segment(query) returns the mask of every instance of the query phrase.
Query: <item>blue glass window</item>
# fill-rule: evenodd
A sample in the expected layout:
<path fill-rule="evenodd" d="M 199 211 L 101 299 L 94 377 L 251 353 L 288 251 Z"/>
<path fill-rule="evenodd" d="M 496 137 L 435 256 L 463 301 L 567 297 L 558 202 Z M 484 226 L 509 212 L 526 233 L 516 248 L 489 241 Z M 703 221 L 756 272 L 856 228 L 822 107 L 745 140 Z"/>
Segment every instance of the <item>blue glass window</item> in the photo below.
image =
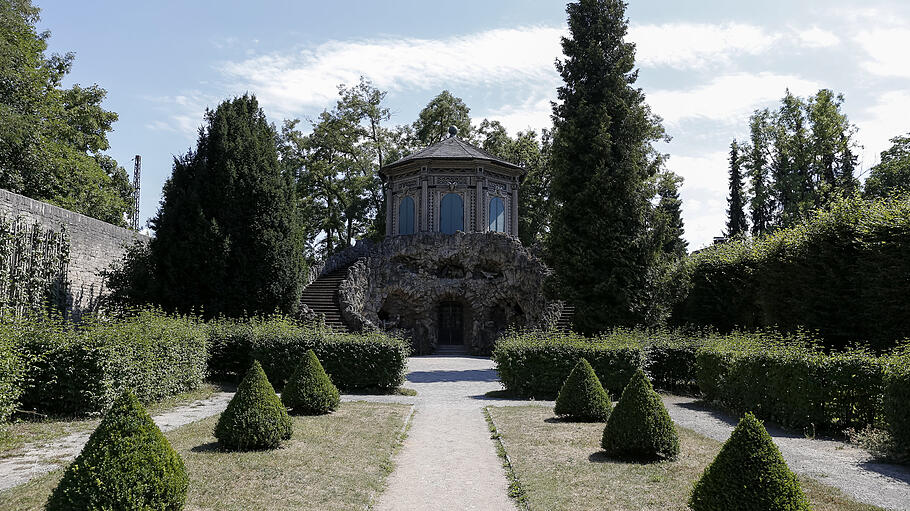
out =
<path fill-rule="evenodd" d="M 450 193 L 444 196 L 441 202 L 440 213 L 440 232 L 447 234 L 453 234 L 457 231 L 464 230 L 464 219 L 463 200 L 458 194 Z"/>
<path fill-rule="evenodd" d="M 504 204 L 502 199 L 498 197 L 495 197 L 490 200 L 489 209 L 489 230 L 495 232 L 505 232 L 505 225 Z"/>
<path fill-rule="evenodd" d="M 406 197 L 401 200 L 399 208 L 399 230 L 398 234 L 403 235 L 415 234 L 415 207 L 413 199 L 410 197 Z"/>

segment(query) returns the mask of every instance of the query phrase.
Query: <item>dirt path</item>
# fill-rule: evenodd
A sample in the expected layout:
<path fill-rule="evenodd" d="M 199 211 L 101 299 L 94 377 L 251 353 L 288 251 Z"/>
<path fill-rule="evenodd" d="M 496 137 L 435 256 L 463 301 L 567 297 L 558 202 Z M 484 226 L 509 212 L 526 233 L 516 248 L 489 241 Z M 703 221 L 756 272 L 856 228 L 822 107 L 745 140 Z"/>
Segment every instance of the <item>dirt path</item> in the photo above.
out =
<path fill-rule="evenodd" d="M 77 456 L 87 441 L 92 432 L 88 431 L 69 435 L 44 444 L 24 448 L 20 454 L 0 460 L 0 491 L 22 484 L 33 478 L 65 465 Z M 206 399 L 173 408 L 167 412 L 153 417 L 156 423 L 162 431 L 169 431 L 181 426 L 219 413 L 225 409 L 233 393 L 219 392 Z"/>
<path fill-rule="evenodd" d="M 508 496 L 508 484 L 481 409 L 491 402 L 483 396 L 488 391 L 501 389 L 491 361 L 483 358 L 433 356 L 410 358 L 407 386 L 419 391 L 414 401 L 416 409 L 409 434 L 395 463 L 397 467 L 390 477 L 388 489 L 380 496 L 377 510 L 432 510 L 449 509 L 480 510 L 515 510 Z"/>

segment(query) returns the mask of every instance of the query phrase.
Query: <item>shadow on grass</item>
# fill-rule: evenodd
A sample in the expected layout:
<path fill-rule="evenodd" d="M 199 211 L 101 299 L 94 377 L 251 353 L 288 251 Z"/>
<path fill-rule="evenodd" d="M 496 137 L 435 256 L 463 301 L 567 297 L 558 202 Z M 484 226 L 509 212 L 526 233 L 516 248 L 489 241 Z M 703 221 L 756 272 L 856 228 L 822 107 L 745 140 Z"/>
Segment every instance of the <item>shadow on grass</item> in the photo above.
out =
<path fill-rule="evenodd" d="M 191 452 L 202 453 L 215 453 L 226 452 L 218 441 L 215 441 L 195 446 L 191 448 Z"/>
<path fill-rule="evenodd" d="M 605 451 L 601 450 L 593 453 L 588 456 L 588 460 L 593 463 L 612 464 L 623 464 L 642 465 L 642 466 L 660 463 L 668 460 L 656 459 L 646 459 L 630 457 L 617 457 L 608 455 Z"/>

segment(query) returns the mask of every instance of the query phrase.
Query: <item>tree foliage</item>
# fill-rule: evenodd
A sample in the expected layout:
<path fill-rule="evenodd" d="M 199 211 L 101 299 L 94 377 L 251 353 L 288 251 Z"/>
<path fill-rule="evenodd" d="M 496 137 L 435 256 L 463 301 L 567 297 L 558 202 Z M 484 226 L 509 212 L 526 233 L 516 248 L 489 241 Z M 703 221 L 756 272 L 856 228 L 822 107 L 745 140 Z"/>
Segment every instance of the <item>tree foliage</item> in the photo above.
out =
<path fill-rule="evenodd" d="M 864 193 L 867 198 L 883 198 L 893 194 L 910 193 L 910 132 L 906 135 L 898 136 L 891 139 L 892 146 L 881 154 L 881 159 L 880 163 L 871 168 L 870 174 L 865 183 Z"/>
<path fill-rule="evenodd" d="M 225 102 L 205 114 L 206 126 L 200 130 L 196 149 L 175 159 L 173 173 L 164 186 L 162 203 L 157 215 L 151 222 L 157 234 L 149 246 L 150 267 L 155 279 L 154 300 L 165 307 L 186 311 L 201 308 L 208 315 L 225 314 L 231 316 L 257 312 L 293 311 L 299 300 L 303 261 L 293 178 L 279 166 L 275 130 L 268 123 L 254 96 L 245 95 Z"/>
<path fill-rule="evenodd" d="M 654 390 L 649 380 L 642 370 L 638 369 L 629 381 L 608 420 L 603 433 L 601 445 L 609 456 L 617 458 L 625 458 L 646 460 L 675 459 L 679 453 L 679 439 L 675 426 L 660 397 Z"/>
<path fill-rule="evenodd" d="M 470 110 L 461 98 L 456 97 L 449 90 L 444 90 L 430 101 L 424 109 L 422 109 L 412 126 L 415 138 L 421 147 L 431 145 L 441 141 L 447 137 L 449 127 L 454 126 L 458 129 L 459 137 L 466 140 L 472 140 L 472 126 L 469 114 Z"/>
<path fill-rule="evenodd" d="M 475 131 L 475 138 L 481 148 L 497 157 L 520 166 L 527 171 L 519 188 L 519 238 L 524 245 L 529 246 L 545 241 L 549 231 L 549 225 L 553 208 L 549 193 L 552 176 L 550 164 L 550 153 L 552 145 L 552 133 L 544 128 L 540 135 L 534 130 L 521 131 L 513 138 L 508 135 L 505 128 L 499 121 L 484 119 Z"/>
<path fill-rule="evenodd" d="M 742 157 L 740 153 L 740 147 L 736 140 L 731 143 L 730 150 L 729 191 L 727 202 L 728 206 L 727 213 L 726 236 L 731 237 L 742 236 L 746 234 L 748 227 L 747 221 L 744 209 L 745 202 L 743 176 L 741 167 L 742 165 Z"/>
<path fill-rule="evenodd" d="M 564 59 L 557 62 L 557 69 L 563 78 L 553 116 L 555 132 L 551 160 L 553 174 L 551 196 L 555 203 L 549 239 L 549 252 L 555 272 L 555 291 L 576 307 L 575 326 L 585 332 L 593 332 L 615 325 L 628 325 L 648 320 L 650 301 L 648 297 L 649 278 L 659 250 L 649 226 L 652 219 L 653 179 L 663 161 L 651 144 L 665 138 L 659 119 L 651 113 L 642 91 L 634 86 L 637 76 L 634 66 L 635 46 L 625 40 L 627 25 L 624 3 L 618 0 L 581 0 L 567 6 L 570 36 L 562 39 Z"/>
<path fill-rule="evenodd" d="M 368 81 L 362 78 L 358 84 L 351 87 L 339 86 L 339 99 L 333 109 L 323 111 L 311 124 L 311 132 L 305 136 L 298 128 L 299 120 L 286 121 L 282 131 L 281 142 L 282 161 L 288 171 L 296 176 L 297 192 L 300 199 L 300 218 L 307 241 L 307 257 L 311 260 L 321 259 L 352 244 L 357 238 L 383 236 L 385 229 L 385 206 L 382 184 L 378 171 L 391 157 L 397 159 L 398 154 L 396 133 L 384 125 L 390 118 L 389 110 L 382 103 L 386 93 L 377 89 Z M 321 246 L 315 246 L 318 238 Z"/>
<path fill-rule="evenodd" d="M 312 349 L 309 349 L 299 362 L 293 374 L 284 388 L 281 397 L 281 401 L 296 414 L 313 415 L 327 414 L 339 407 L 340 399 L 339 391 L 325 371 L 322 365 Z"/>
<path fill-rule="evenodd" d="M 745 165 L 749 172 L 752 190 L 750 205 L 753 236 L 766 233 L 777 228 L 792 226 L 808 218 L 811 212 L 830 203 L 834 199 L 852 194 L 859 184 L 853 173 L 856 166 L 856 128 L 842 112 L 844 97 L 827 89 L 822 89 L 807 99 L 800 98 L 787 91 L 776 111 L 765 109 L 755 111 L 750 119 L 750 143 L 743 148 Z"/>
<path fill-rule="evenodd" d="M 39 9 L 28 0 L 0 0 L 0 188 L 41 200 L 111 223 L 125 226 L 124 215 L 131 210 L 133 190 L 126 173 L 112 158 L 104 153 L 109 147 L 108 136 L 118 115 L 101 107 L 107 91 L 97 85 L 83 87 L 77 84 L 65 90 L 61 82 L 70 71 L 74 61 L 73 53 L 46 55 L 49 32 L 37 33 L 35 26 L 39 19 Z"/>

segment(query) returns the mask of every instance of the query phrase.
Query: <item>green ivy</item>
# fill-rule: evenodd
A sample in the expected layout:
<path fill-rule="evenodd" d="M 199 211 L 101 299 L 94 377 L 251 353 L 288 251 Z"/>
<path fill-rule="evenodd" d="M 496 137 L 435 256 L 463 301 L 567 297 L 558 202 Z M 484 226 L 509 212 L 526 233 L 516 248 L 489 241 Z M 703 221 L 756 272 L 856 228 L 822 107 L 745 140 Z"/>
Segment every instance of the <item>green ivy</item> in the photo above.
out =
<path fill-rule="evenodd" d="M 13 219 L 0 215 L 0 317 L 18 316 L 39 311 L 49 303 L 61 308 L 66 305 L 65 286 L 65 276 L 69 258 L 69 242 L 64 228 L 59 232 L 43 228 L 38 224 L 29 224 L 23 216 Z"/>

